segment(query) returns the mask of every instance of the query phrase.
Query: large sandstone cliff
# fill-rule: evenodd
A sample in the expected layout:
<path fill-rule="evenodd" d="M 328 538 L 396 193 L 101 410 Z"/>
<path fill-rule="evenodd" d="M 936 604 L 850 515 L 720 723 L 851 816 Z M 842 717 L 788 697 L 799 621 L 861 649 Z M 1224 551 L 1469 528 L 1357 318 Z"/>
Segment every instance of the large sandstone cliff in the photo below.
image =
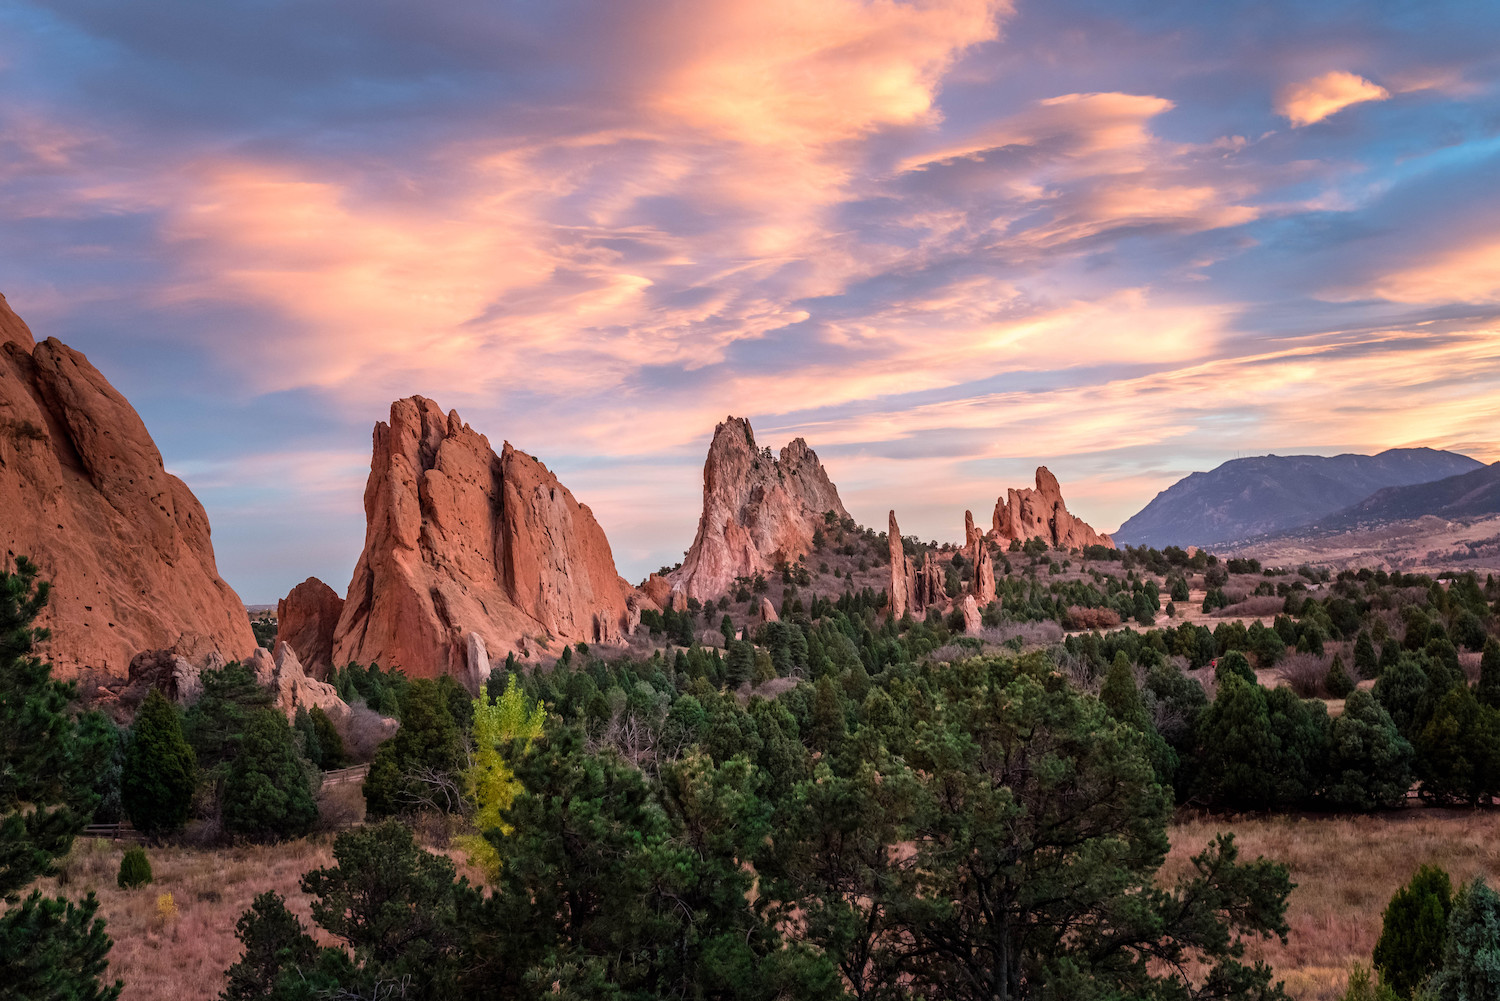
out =
<path fill-rule="evenodd" d="M 793 440 L 775 457 L 757 447 L 748 419 L 730 417 L 717 425 L 704 467 L 704 502 L 696 537 L 680 568 L 665 577 L 671 591 L 702 600 L 718 597 L 732 588 L 736 578 L 770 570 L 781 560 L 793 561 L 811 551 L 814 531 L 825 524 L 825 512 L 832 511 L 840 520 L 848 516 L 835 487 L 813 451 L 801 437 Z"/>
<path fill-rule="evenodd" d="M 453 674 L 476 686 L 490 659 L 512 650 L 526 655 L 538 642 L 558 652 L 558 643 L 619 641 L 628 622 L 627 602 L 636 592 L 617 575 L 608 541 L 593 516 L 539 461 L 506 445 L 497 456 L 487 438 L 425 398 L 413 397 L 392 403 L 389 422 L 375 425 L 371 471 L 365 493 L 367 536 L 333 638 L 333 663 L 375 663 L 420 677 Z"/>
<path fill-rule="evenodd" d="M 233 590 L 218 575 L 205 511 L 185 484 L 165 471 L 159 451 L 135 410 L 83 356 L 52 337 L 39 344 L 0 295 L 0 547 L 4 561 L 30 556 L 53 586 L 51 602 L 40 622 L 53 630 L 45 652 L 64 678 L 90 667 L 126 678 L 132 658 L 144 650 L 167 650 L 199 664 L 215 653 L 227 659 L 247 658 L 257 649 L 244 607 Z"/>
<path fill-rule="evenodd" d="M 1096 531 L 1082 520 L 1067 511 L 1057 479 L 1044 465 L 1036 469 L 1036 488 L 1008 489 L 1007 497 L 997 499 L 989 537 L 1003 544 L 1016 540 L 1024 541 L 1039 536 L 1051 547 L 1059 549 L 1080 548 L 1091 545 L 1101 545 L 1112 549 L 1116 547 L 1110 536 Z"/>

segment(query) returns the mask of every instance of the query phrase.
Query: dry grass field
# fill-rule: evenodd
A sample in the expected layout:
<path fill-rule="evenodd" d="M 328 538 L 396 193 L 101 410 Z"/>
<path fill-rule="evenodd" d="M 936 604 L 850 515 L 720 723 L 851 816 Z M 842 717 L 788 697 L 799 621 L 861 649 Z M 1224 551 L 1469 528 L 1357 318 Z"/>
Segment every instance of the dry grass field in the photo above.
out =
<path fill-rule="evenodd" d="M 1185 871 L 1189 858 L 1221 830 L 1234 832 L 1243 858 L 1267 857 L 1288 863 L 1295 886 L 1289 902 L 1289 943 L 1253 942 L 1250 955 L 1268 960 L 1294 997 L 1307 1001 L 1331 1001 L 1341 995 L 1350 963 L 1367 962 L 1379 933 L 1383 908 L 1395 889 L 1423 862 L 1437 862 L 1461 882 L 1481 872 L 1500 884 L 1500 813 L 1415 808 L 1377 817 L 1193 817 L 1182 819 L 1171 830 L 1173 849 L 1162 875 L 1169 882 Z M 331 863 L 331 835 L 279 845 L 217 849 L 149 848 L 156 881 L 149 886 L 125 892 L 114 885 L 123 844 L 80 839 L 60 878 L 48 888 L 74 897 L 95 889 L 114 941 L 110 973 L 125 980 L 124 1001 L 206 1001 L 220 992 L 225 968 L 240 955 L 233 925 L 255 896 L 271 888 L 283 894 L 293 911 L 308 921 L 308 900 L 297 888 L 302 872 Z M 171 893 L 176 916 L 163 916 L 158 904 L 159 895 Z"/>
<path fill-rule="evenodd" d="M 1351 962 L 1367 964 L 1380 930 L 1383 909 L 1394 891 L 1408 880 L 1419 864 L 1432 861 L 1445 867 L 1457 883 L 1483 872 L 1494 886 L 1500 879 L 1500 813 L 1415 808 L 1385 815 L 1345 817 L 1201 818 L 1181 820 L 1171 831 L 1173 850 L 1162 876 L 1166 882 L 1186 870 L 1189 860 L 1219 831 L 1234 832 L 1243 860 L 1263 856 L 1287 863 L 1295 884 L 1288 907 L 1289 942 L 1252 943 L 1249 954 L 1268 960 L 1292 996 L 1306 1001 L 1329 1001 L 1341 996 Z"/>

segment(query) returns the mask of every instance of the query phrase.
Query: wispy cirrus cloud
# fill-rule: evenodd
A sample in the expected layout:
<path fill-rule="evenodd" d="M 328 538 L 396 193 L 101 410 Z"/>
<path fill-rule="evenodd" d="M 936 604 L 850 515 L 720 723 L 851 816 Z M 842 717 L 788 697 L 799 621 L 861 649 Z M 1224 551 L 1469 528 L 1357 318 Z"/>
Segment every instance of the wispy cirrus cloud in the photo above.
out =
<path fill-rule="evenodd" d="M 259 601 L 315 571 L 340 587 L 363 536 L 358 490 L 340 501 L 348 463 L 319 479 L 331 456 L 361 455 L 392 397 L 426 392 L 486 433 L 543 456 L 598 513 L 631 576 L 673 560 L 691 538 L 703 445 L 724 413 L 750 414 L 765 439 L 806 433 L 863 518 L 910 506 L 918 533 L 948 533 L 957 516 L 1047 461 L 1081 514 L 1110 529 L 1178 475 L 1245 451 L 1458 443 L 1491 458 L 1498 409 L 1492 124 L 1500 107 L 1500 19 L 1436 3 L 1416 17 L 1356 4 L 1289 5 L 1262 15 L 1215 5 L 1173 10 L 1143 2 L 962 0 L 707 1 L 685 9 L 638 0 L 438 5 L 339 0 L 272 17 L 260 3 L 150 3 L 130 12 L 85 0 L 23 0 L 0 11 L 0 252 L 11 302 L 39 329 L 85 348 L 138 403 L 171 460 L 206 497 L 226 574 Z"/>

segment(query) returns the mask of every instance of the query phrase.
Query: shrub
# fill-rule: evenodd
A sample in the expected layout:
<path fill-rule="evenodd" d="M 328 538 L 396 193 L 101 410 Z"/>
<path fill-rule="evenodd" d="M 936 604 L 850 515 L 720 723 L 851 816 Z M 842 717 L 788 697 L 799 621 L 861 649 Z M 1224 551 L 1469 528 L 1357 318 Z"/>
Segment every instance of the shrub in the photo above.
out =
<path fill-rule="evenodd" d="M 130 889 L 153 882 L 153 875 L 149 860 L 143 848 L 139 846 L 133 846 L 126 851 L 121 861 L 117 877 L 118 886 L 125 889 Z"/>
<path fill-rule="evenodd" d="M 1331 721 L 1327 798 L 1334 808 L 1365 811 L 1397 805 L 1404 799 L 1412 781 L 1413 748 L 1400 734 L 1390 716 L 1368 691 L 1356 689 L 1348 697 L 1343 714 Z"/>
<path fill-rule="evenodd" d="M 1217 683 L 1222 685 L 1226 677 L 1233 675 L 1238 677 L 1255 686 L 1258 682 L 1254 672 L 1251 668 L 1248 659 L 1238 651 L 1230 651 L 1218 660 L 1215 670 L 1215 679 Z"/>
<path fill-rule="evenodd" d="M 1090 608 L 1075 605 L 1067 608 L 1063 617 L 1063 627 L 1070 630 L 1099 630 L 1112 629 L 1120 624 L 1120 615 L 1111 608 L 1104 607 Z"/>
<path fill-rule="evenodd" d="M 1452 906 L 1452 887 L 1449 875 L 1439 866 L 1423 865 L 1417 871 L 1410 882 L 1395 893 L 1384 911 L 1382 931 L 1373 953 L 1373 963 L 1380 972 L 1381 982 L 1401 997 L 1410 997 L 1431 975 L 1443 955 L 1448 921 Z"/>

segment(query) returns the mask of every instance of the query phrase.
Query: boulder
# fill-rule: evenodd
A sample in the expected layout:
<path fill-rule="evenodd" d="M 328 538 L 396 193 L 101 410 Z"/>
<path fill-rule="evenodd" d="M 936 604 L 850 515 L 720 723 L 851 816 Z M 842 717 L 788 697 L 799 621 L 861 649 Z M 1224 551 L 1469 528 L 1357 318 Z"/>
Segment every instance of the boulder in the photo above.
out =
<path fill-rule="evenodd" d="M 626 606 L 626 614 L 624 629 L 626 636 L 634 636 L 640 625 L 642 608 L 644 601 L 643 596 L 636 594 L 632 594 L 627 597 Z"/>
<path fill-rule="evenodd" d="M 1116 547 L 1110 536 L 1096 531 L 1081 519 L 1068 512 L 1056 477 L 1044 466 L 1039 466 L 1035 473 L 1036 488 L 1008 489 L 1006 497 L 997 499 L 989 537 L 1004 545 L 1016 540 L 1024 542 L 1032 538 L 1042 538 L 1050 548 L 1065 550 L 1099 544 L 1112 549 Z"/>
<path fill-rule="evenodd" d="M 774 606 L 769 599 L 763 596 L 760 600 L 759 612 L 761 620 L 767 623 L 779 621 L 779 616 Z"/>
<path fill-rule="evenodd" d="M 716 427 L 704 468 L 703 508 L 695 539 L 681 566 L 666 576 L 672 586 L 701 601 L 712 600 L 731 590 L 737 578 L 772 571 L 779 561 L 791 562 L 811 551 L 814 532 L 824 525 L 826 511 L 841 519 L 848 516 L 835 487 L 813 451 L 801 437 L 793 440 L 776 455 L 758 448 L 748 419 L 730 417 Z"/>
<path fill-rule="evenodd" d="M 37 623 L 52 630 L 52 638 L 42 649 L 60 678 L 71 679 L 90 667 L 124 679 L 137 653 L 164 650 L 199 666 L 214 652 L 228 659 L 247 659 L 257 646 L 244 605 L 217 573 L 208 520 L 202 506 L 183 482 L 165 471 L 162 457 L 138 414 L 84 355 L 49 337 L 40 344 L 0 295 L 0 513 L 0 562 L 29 556 L 52 585 L 52 597 Z"/>
<path fill-rule="evenodd" d="M 348 705 L 340 698 L 336 689 L 330 684 L 310 678 L 303 669 L 293 649 L 284 642 L 278 642 L 273 653 L 275 667 L 273 687 L 276 693 L 276 705 L 291 719 L 298 708 L 320 708 L 336 723 L 350 713 Z"/>
<path fill-rule="evenodd" d="M 963 616 L 965 633 L 971 635 L 976 634 L 982 626 L 981 612 L 975 598 L 972 594 L 966 594 L 960 603 L 960 607 Z"/>
<path fill-rule="evenodd" d="M 299 661 L 314 677 L 325 678 L 333 666 L 333 647 L 334 635 L 343 607 L 343 601 L 333 589 L 314 576 L 294 587 L 277 605 L 277 642 L 287 642 L 297 653 Z"/>
<path fill-rule="evenodd" d="M 153 687 L 158 689 L 168 698 L 181 703 L 191 703 L 202 693 L 201 668 L 171 650 L 161 649 L 140 652 L 130 660 L 127 676 L 130 692 L 125 701 L 137 705 Z"/>
<path fill-rule="evenodd" d="M 487 438 L 422 396 L 393 402 L 388 423 L 376 423 L 371 468 L 365 492 L 367 534 L 334 636 L 334 663 L 356 662 L 401 668 L 413 677 L 468 676 L 468 634 L 479 634 L 492 658 L 508 650 L 524 656 L 537 639 L 612 643 L 622 632 L 632 589 L 618 576 L 607 539 L 591 512 L 537 460 L 506 443 L 497 456 Z"/>

